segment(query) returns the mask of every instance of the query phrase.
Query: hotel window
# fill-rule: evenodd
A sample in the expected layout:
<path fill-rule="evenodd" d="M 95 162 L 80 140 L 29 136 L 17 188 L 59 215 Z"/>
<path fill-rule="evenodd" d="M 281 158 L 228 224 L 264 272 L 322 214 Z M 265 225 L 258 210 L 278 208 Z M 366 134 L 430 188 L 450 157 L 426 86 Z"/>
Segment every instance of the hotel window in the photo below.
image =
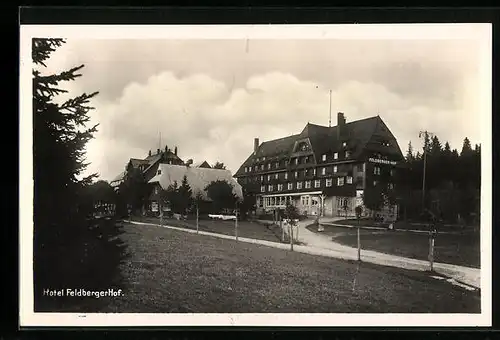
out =
<path fill-rule="evenodd" d="M 350 156 L 350 152 L 349 151 L 345 151 L 345 158 L 349 158 Z"/>
<path fill-rule="evenodd" d="M 316 168 L 313 168 L 313 176 L 316 176 Z"/>
<path fill-rule="evenodd" d="M 326 168 L 322 168 L 321 171 L 321 175 L 325 175 L 326 173 Z"/>
<path fill-rule="evenodd" d="M 251 172 L 252 168 L 253 167 L 249 167 L 248 170 L 248 172 Z"/>
<path fill-rule="evenodd" d="M 265 161 L 266 157 L 264 157 L 263 156 L 262 161 Z"/>
<path fill-rule="evenodd" d="M 289 165 L 288 164 L 288 160 L 285 160 L 284 163 L 285 166 Z"/>
<path fill-rule="evenodd" d="M 343 186 L 344 184 L 344 177 L 338 177 L 337 180 L 337 185 L 339 186 Z"/>
<path fill-rule="evenodd" d="M 276 178 L 274 179 L 278 179 L 279 178 L 279 174 L 277 172 L 274 177 Z"/>
<path fill-rule="evenodd" d="M 261 186 L 261 192 L 265 192 L 265 186 Z"/>
<path fill-rule="evenodd" d="M 273 191 L 273 185 L 268 185 L 268 191 Z"/>
<path fill-rule="evenodd" d="M 267 181 L 270 181 L 271 179 L 271 175 L 267 175 Z"/>
<path fill-rule="evenodd" d="M 295 171 L 295 178 L 298 178 L 298 171 Z"/>
<path fill-rule="evenodd" d="M 295 158 L 295 164 L 297 165 L 299 163 L 299 159 L 297 158 Z"/>
<path fill-rule="evenodd" d="M 394 184 L 393 183 L 389 183 L 388 186 L 388 187 L 390 190 L 394 189 Z"/>
<path fill-rule="evenodd" d="M 336 166 L 333 167 L 333 172 L 336 173 L 338 172 L 338 167 Z"/>
<path fill-rule="evenodd" d="M 347 184 L 352 184 L 353 180 L 352 181 L 352 176 L 347 176 L 346 180 Z"/>
<path fill-rule="evenodd" d="M 268 163 L 268 167 L 266 168 L 271 169 L 271 163 Z"/>
<path fill-rule="evenodd" d="M 305 184 L 305 188 L 307 189 L 311 188 L 311 181 L 306 181 Z"/>
<path fill-rule="evenodd" d="M 288 187 L 287 185 L 288 190 L 292 190 L 293 188 L 293 183 L 288 183 Z"/>
<path fill-rule="evenodd" d="M 289 173 L 285 172 L 284 177 L 285 181 L 286 180 L 288 179 L 288 174 Z"/>
<path fill-rule="evenodd" d="M 264 181 L 264 177 L 262 174 L 260 177 L 260 181 L 263 182 Z"/>
<path fill-rule="evenodd" d="M 261 160 L 258 158 L 255 160 L 258 162 Z"/>
<path fill-rule="evenodd" d="M 320 180 L 315 180 L 314 185 L 315 188 L 319 188 L 321 184 Z"/>
<path fill-rule="evenodd" d="M 394 169 L 391 169 L 390 172 L 390 176 L 394 176 Z"/>
<path fill-rule="evenodd" d="M 159 188 L 160 187 L 156 186 L 154 192 L 156 194 L 160 193 L 159 192 Z"/>
<path fill-rule="evenodd" d="M 347 146 L 347 142 L 343 142 L 342 146 L 345 147 Z"/>
<path fill-rule="evenodd" d="M 245 173 L 248 172 L 248 167 L 245 167 Z"/>
<path fill-rule="evenodd" d="M 261 164 L 261 170 L 264 170 L 264 164 Z"/>
<path fill-rule="evenodd" d="M 332 182 L 333 182 L 331 178 L 327 178 L 329 179 L 326 179 L 326 187 L 330 187 L 332 186 Z"/>
<path fill-rule="evenodd" d="M 380 167 L 376 166 L 374 168 L 374 174 L 376 175 L 380 175 L 381 170 Z"/>
<path fill-rule="evenodd" d="M 157 174 L 157 175 L 161 175 L 161 169 L 158 169 Z M 392 170 L 391 169 L 391 171 L 392 171 Z"/>
<path fill-rule="evenodd" d="M 276 162 L 275 165 L 276 168 L 279 168 L 279 162 Z"/>
<path fill-rule="evenodd" d="M 278 186 L 278 191 L 282 191 L 283 189 L 283 184 L 278 184 L 277 188 Z"/>
<path fill-rule="evenodd" d="M 302 189 L 302 182 L 297 182 L 297 189 Z"/>
<path fill-rule="evenodd" d="M 376 186 L 378 183 L 379 182 L 375 180 L 374 182 L 373 180 L 373 186 Z"/>
<path fill-rule="evenodd" d="M 334 154 L 334 158 L 335 160 L 338 159 L 338 154 L 336 151 Z"/>
<path fill-rule="evenodd" d="M 326 159 L 327 155 L 325 154 L 323 154 L 322 157 L 322 161 L 326 161 Z"/>

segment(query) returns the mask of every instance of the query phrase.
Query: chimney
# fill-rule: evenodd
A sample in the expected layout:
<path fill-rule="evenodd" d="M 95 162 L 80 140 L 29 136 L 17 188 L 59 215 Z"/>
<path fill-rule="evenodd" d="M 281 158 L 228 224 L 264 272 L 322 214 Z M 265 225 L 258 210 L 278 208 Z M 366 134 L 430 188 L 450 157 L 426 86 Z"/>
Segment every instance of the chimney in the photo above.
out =
<path fill-rule="evenodd" d="M 174 149 L 174 154 L 177 155 L 177 154 L 178 149 L 176 145 Z"/>
<path fill-rule="evenodd" d="M 149 150 L 148 154 L 149 158 L 152 154 L 151 150 Z"/>
<path fill-rule="evenodd" d="M 157 149 L 157 155 L 160 154 L 160 149 Z"/>
<path fill-rule="evenodd" d="M 259 138 L 254 138 L 254 155 L 257 151 L 259 146 Z"/>
<path fill-rule="evenodd" d="M 340 138 L 343 133 L 344 128 L 343 128 L 346 122 L 346 120 L 344 114 L 345 113 L 339 112 L 337 114 L 337 139 L 341 139 Z"/>

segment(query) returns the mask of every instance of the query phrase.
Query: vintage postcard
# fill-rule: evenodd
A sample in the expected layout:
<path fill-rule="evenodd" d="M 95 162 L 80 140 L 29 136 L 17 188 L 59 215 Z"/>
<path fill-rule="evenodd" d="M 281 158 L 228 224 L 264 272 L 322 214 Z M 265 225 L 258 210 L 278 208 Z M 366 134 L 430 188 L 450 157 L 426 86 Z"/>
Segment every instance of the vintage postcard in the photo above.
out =
<path fill-rule="evenodd" d="M 61 26 L 20 26 L 20 262 L 20 326 L 491 326 L 491 163 L 492 37 L 490 24 L 417 24 L 363 25 Z"/>

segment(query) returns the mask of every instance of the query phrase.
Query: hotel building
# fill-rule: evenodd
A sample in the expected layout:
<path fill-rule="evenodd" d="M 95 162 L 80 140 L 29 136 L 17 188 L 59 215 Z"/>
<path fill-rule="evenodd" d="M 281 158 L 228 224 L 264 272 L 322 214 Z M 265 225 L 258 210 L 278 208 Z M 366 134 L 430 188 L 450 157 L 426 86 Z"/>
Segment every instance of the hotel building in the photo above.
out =
<path fill-rule="evenodd" d="M 257 214 L 285 208 L 288 203 L 295 205 L 302 214 L 330 216 L 355 216 L 355 206 L 363 206 L 362 194 L 374 187 L 383 177 L 389 189 L 394 190 L 395 182 L 390 180 L 403 165 L 404 159 L 396 139 L 379 115 L 347 123 L 343 113 L 337 113 L 337 126 L 327 127 L 308 123 L 300 134 L 259 143 L 258 137 L 254 141 L 254 150 L 237 171 L 234 176 L 246 191 L 256 194 Z M 394 219 L 397 214 L 397 207 L 386 207 Z"/>

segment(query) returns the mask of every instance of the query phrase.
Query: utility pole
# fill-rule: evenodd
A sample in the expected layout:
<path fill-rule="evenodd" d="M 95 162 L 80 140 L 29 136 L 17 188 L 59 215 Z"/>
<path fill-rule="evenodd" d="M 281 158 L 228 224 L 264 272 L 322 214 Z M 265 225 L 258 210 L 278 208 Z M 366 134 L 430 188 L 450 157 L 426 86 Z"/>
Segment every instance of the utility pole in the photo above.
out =
<path fill-rule="evenodd" d="M 419 134 L 419 138 L 424 138 L 423 158 L 424 162 L 423 167 L 423 172 L 422 193 L 422 210 L 426 209 L 425 208 L 425 191 L 426 171 L 426 165 L 427 151 L 428 145 L 425 144 L 425 138 L 428 137 L 430 142 L 431 137 L 433 137 L 433 133 L 431 133 L 427 131 L 420 131 Z"/>

